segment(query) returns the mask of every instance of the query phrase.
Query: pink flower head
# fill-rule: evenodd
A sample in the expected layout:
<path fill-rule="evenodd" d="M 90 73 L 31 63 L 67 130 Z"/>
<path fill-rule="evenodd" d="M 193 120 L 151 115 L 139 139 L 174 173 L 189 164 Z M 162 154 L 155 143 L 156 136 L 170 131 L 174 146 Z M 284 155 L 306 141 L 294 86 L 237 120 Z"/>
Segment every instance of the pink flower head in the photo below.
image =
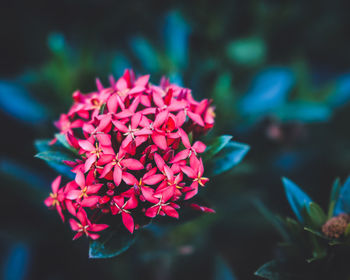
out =
<path fill-rule="evenodd" d="M 74 239 L 84 235 L 96 240 L 100 235 L 96 234 L 109 226 L 98 224 L 98 220 L 105 215 L 110 215 L 114 219 L 119 219 L 131 234 L 140 226 L 139 217 L 143 215 L 151 219 L 159 215 L 179 218 L 179 208 L 183 205 L 189 205 L 193 208 L 205 212 L 213 212 L 208 208 L 194 204 L 187 204 L 183 201 L 193 197 L 197 194 L 199 186 L 204 186 L 208 180 L 204 175 L 204 167 L 200 155 L 205 151 L 206 145 L 197 139 L 214 125 L 214 108 L 209 100 L 195 101 L 190 90 L 171 83 L 163 78 L 159 86 L 149 83 L 149 74 L 136 78 L 132 70 L 126 70 L 121 78 L 115 80 L 111 77 L 109 86 L 105 86 L 97 79 L 97 90 L 84 95 L 79 91 L 74 92 L 73 97 L 74 102 L 67 114 L 62 114 L 56 125 L 60 132 L 66 136 L 67 141 L 79 154 L 75 160 L 65 162 L 76 176 L 59 190 L 61 177 L 57 177 L 52 184 L 52 192 L 45 202 L 48 207 L 56 208 L 63 220 L 66 214 L 74 217 L 69 220 L 72 230 L 77 232 Z"/>
<path fill-rule="evenodd" d="M 72 218 L 69 221 L 71 228 L 73 231 L 77 231 L 77 233 L 74 237 L 73 240 L 77 239 L 83 235 L 84 234 L 94 240 L 99 238 L 100 236 L 95 232 L 99 232 L 104 230 L 109 227 L 108 225 L 104 224 L 94 224 L 89 221 L 85 212 L 85 211 L 82 210 L 77 213 L 77 218 L 79 222 Z"/>

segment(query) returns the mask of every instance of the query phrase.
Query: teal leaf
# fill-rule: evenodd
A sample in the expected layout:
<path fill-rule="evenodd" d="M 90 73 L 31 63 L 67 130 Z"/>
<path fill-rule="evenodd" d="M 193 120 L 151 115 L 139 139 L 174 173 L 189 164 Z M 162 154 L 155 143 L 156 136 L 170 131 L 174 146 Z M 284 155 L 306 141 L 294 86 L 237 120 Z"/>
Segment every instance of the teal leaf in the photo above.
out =
<path fill-rule="evenodd" d="M 189 48 L 188 43 L 188 39 L 190 32 L 189 26 L 188 25 L 180 13 L 176 11 L 172 11 L 166 15 L 164 27 L 164 34 L 165 42 L 167 53 L 170 58 L 172 63 L 179 69 L 185 68 L 188 62 L 188 50 Z"/>
<path fill-rule="evenodd" d="M 60 53 L 64 51 L 66 43 L 65 40 L 64 35 L 61 33 L 54 32 L 49 34 L 47 42 L 49 49 L 54 53 Z"/>
<path fill-rule="evenodd" d="M 296 277 L 298 276 L 292 273 L 285 271 L 282 266 L 275 260 L 269 261 L 271 262 L 266 263 L 257 270 L 254 274 L 263 278 L 270 280 L 290 280 L 301 279 Z"/>
<path fill-rule="evenodd" d="M 257 65 L 261 63 L 265 60 L 266 52 L 266 45 L 264 40 L 258 37 L 251 37 L 247 38 L 244 38 L 236 40 L 230 43 L 227 48 L 227 54 L 230 59 L 234 62 L 239 65 L 248 66 L 253 66 Z"/>
<path fill-rule="evenodd" d="M 243 115 L 250 115 L 263 114 L 268 113 L 285 104 L 286 100 L 287 102 L 288 95 L 295 81 L 293 73 L 289 69 L 283 68 L 279 68 L 275 67 L 265 69 L 255 77 L 254 81 L 252 82 L 252 86 L 247 93 L 246 93 L 241 101 L 240 107 Z"/>
<path fill-rule="evenodd" d="M 277 109 L 274 113 L 280 120 L 285 121 L 293 121 L 297 120 L 306 123 L 324 122 L 329 120 L 332 116 L 332 112 L 330 108 L 326 105 L 314 102 L 293 102 L 286 104 Z"/>
<path fill-rule="evenodd" d="M 231 141 L 222 149 L 220 153 L 215 157 L 207 163 L 208 171 L 209 176 L 215 176 L 223 173 L 229 170 L 235 166 L 240 163 L 250 149 L 249 145 Z"/>
<path fill-rule="evenodd" d="M 56 133 L 55 136 L 55 137 L 62 146 L 76 154 L 78 153 L 76 149 L 69 144 L 67 140 L 65 135 L 60 133 Z"/>
<path fill-rule="evenodd" d="M 210 160 L 212 158 L 218 153 L 231 141 L 232 137 L 231 135 L 224 135 L 217 137 L 213 142 L 213 143 L 208 146 L 207 147 L 203 155 L 203 160 L 206 161 Z"/>
<path fill-rule="evenodd" d="M 20 86 L 14 83 L 2 81 L 0 81 L 0 110 L 12 117 L 18 120 L 28 124 L 33 124 L 42 123 L 47 120 L 48 116 L 48 112 L 44 108 L 29 92 Z"/>
<path fill-rule="evenodd" d="M 14 280 L 12 279 L 21 280 L 28 279 L 28 274 L 30 266 L 30 249 L 28 245 L 24 243 L 15 243 L 11 248 L 7 257 L 4 261 L 3 274 L 3 280 Z"/>
<path fill-rule="evenodd" d="M 290 180 L 284 177 L 282 179 L 287 199 L 292 209 L 298 220 L 302 223 L 304 223 L 304 212 L 308 206 L 312 201 L 310 197 L 304 192 L 294 183 Z"/>
<path fill-rule="evenodd" d="M 96 258 L 100 259 L 107 258 L 112 258 L 117 256 L 128 250 L 131 245 L 135 242 L 135 234 L 132 234 L 124 229 L 120 228 L 118 229 L 108 229 L 104 231 L 101 235 L 99 239 L 90 242 L 89 251 L 89 258 Z"/>
<path fill-rule="evenodd" d="M 71 161 L 75 159 L 66 154 L 60 151 L 45 151 L 37 154 L 34 156 L 45 161 L 46 161 L 49 166 L 54 169 L 59 173 L 71 179 L 74 179 L 74 173 L 71 172 L 71 168 L 65 164 L 64 165 L 64 160 Z"/>
<path fill-rule="evenodd" d="M 34 143 L 35 147 L 39 153 L 40 152 L 41 152 L 53 149 L 52 147 L 53 146 L 49 144 L 51 140 L 43 139 L 45 140 L 36 140 Z"/>
<path fill-rule="evenodd" d="M 41 152 L 35 155 L 35 157 L 39 158 L 48 162 L 52 162 L 61 164 L 62 163 L 65 161 L 72 161 L 75 159 L 62 152 L 58 151 L 43 151 L 45 152 Z"/>
<path fill-rule="evenodd" d="M 154 48 L 149 41 L 142 37 L 133 37 L 130 42 L 131 48 L 133 52 L 137 57 L 145 69 L 150 72 L 156 72 L 160 67 L 157 51 Z"/>
<path fill-rule="evenodd" d="M 331 192 L 329 204 L 328 211 L 328 219 L 330 219 L 333 215 L 335 205 L 340 193 L 341 185 L 340 178 L 336 178 L 336 179 L 333 184 Z"/>
<path fill-rule="evenodd" d="M 348 103 L 350 99 L 350 74 L 346 73 L 337 79 L 335 83 L 335 89 L 331 96 L 330 97 L 329 103 L 334 107 L 341 107 Z"/>
<path fill-rule="evenodd" d="M 339 195 L 337 200 L 336 201 L 336 202 L 333 215 L 335 216 L 340 214 L 343 213 L 350 213 L 350 177 L 348 177 L 344 184 L 340 189 Z"/>
<path fill-rule="evenodd" d="M 59 138 L 58 141 L 61 144 L 50 145 L 50 140 L 36 140 L 34 144 L 39 153 L 35 157 L 39 158 L 47 162 L 48 165 L 59 173 L 71 179 L 74 179 L 74 173 L 70 172 L 71 168 L 62 161 L 75 161 L 74 155 L 71 151 L 66 148 L 62 142 L 65 141 L 61 138 Z"/>

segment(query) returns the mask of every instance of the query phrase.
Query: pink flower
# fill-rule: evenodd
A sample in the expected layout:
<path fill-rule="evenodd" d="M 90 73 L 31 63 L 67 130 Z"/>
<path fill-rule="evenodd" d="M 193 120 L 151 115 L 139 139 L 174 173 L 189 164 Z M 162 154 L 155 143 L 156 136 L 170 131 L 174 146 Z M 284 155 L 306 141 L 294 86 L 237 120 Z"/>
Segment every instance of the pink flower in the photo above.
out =
<path fill-rule="evenodd" d="M 202 177 L 204 170 L 202 159 L 198 160 L 194 154 L 190 158 L 190 167 L 186 166 L 181 167 L 181 169 L 189 178 L 193 179 L 193 181 L 188 191 L 185 196 L 185 199 L 189 199 L 196 195 L 198 191 L 198 184 L 202 186 L 204 186 L 209 180 L 208 178 L 204 177 Z"/>
<path fill-rule="evenodd" d="M 62 212 L 62 206 L 61 206 L 64 196 L 63 198 L 63 193 L 61 188 L 59 191 L 59 186 L 61 182 L 61 176 L 59 176 L 51 183 L 52 193 L 51 192 L 50 195 L 44 202 L 47 207 L 55 207 L 60 216 L 63 222 L 65 220 L 64 216 Z"/>
<path fill-rule="evenodd" d="M 99 176 L 102 178 L 106 176 L 109 172 L 113 170 L 113 181 L 118 187 L 123 179 L 127 185 L 133 185 L 137 180 L 133 175 L 125 171 L 126 169 L 133 170 L 140 170 L 144 168 L 144 167 L 140 161 L 135 159 L 129 158 L 125 158 L 125 151 L 121 149 L 119 154 L 110 154 L 102 156 L 99 162 L 100 165 L 105 165 L 102 174 Z"/>
<path fill-rule="evenodd" d="M 173 163 L 186 159 L 192 155 L 192 153 L 197 156 L 198 153 L 202 153 L 205 151 L 206 147 L 206 145 L 200 141 L 197 141 L 191 146 L 189 139 L 187 135 L 184 130 L 180 129 L 179 128 L 179 133 L 181 137 L 183 145 L 184 145 L 186 149 L 182 151 L 181 151 L 176 155 L 172 161 L 172 163 Z"/>
<path fill-rule="evenodd" d="M 74 219 L 70 219 L 69 221 L 71 228 L 73 231 L 77 231 L 77 234 L 73 237 L 73 241 L 79 238 L 84 234 L 94 240 L 98 239 L 100 236 L 95 232 L 99 232 L 104 230 L 109 227 L 108 225 L 104 224 L 94 224 L 89 221 L 85 212 L 85 211 L 82 210 L 77 213 L 77 219 L 80 221 L 78 222 Z"/>
<path fill-rule="evenodd" d="M 135 196 L 131 196 L 126 202 L 123 196 L 116 196 L 112 199 L 114 203 L 111 208 L 112 212 L 113 215 L 120 214 L 122 215 L 122 221 L 125 226 L 130 232 L 131 233 L 133 233 L 134 229 L 134 221 L 130 213 L 128 210 L 136 208 L 138 204 L 138 202 Z"/>
<path fill-rule="evenodd" d="M 101 188 L 103 184 L 93 184 L 91 177 L 88 177 L 86 181 L 84 175 L 81 171 L 77 171 L 76 177 L 75 180 L 76 184 L 80 187 L 80 189 L 72 190 L 69 191 L 66 196 L 67 199 L 80 201 L 80 205 L 83 207 L 91 207 L 96 205 L 99 199 L 99 195 L 96 195 Z"/>
<path fill-rule="evenodd" d="M 68 182 L 59 190 L 60 176 L 52 184 L 52 192 L 45 202 L 46 206 L 56 208 L 62 219 L 68 214 L 74 217 L 69 220 L 72 230 L 77 231 L 74 240 L 84 234 L 93 239 L 99 238 L 98 232 L 105 229 L 108 225 L 93 224 L 90 220 L 98 222 L 99 218 L 108 215 L 114 216 L 120 214 L 123 225 L 131 233 L 140 226 L 140 217 L 154 218 L 159 215 L 179 218 L 180 203 L 204 212 L 213 212 L 209 207 L 183 203 L 197 194 L 199 186 L 204 186 L 208 180 L 204 175 L 204 167 L 200 154 L 204 152 L 207 146 L 197 139 L 214 125 L 214 108 L 209 100 L 196 101 L 192 96 L 191 90 L 171 83 L 163 77 L 159 86 L 149 83 L 149 74 L 136 78 L 132 70 L 126 70 L 122 76 L 115 81 L 113 77 L 109 78 L 110 85 L 106 87 L 96 79 L 97 90 L 83 95 L 79 90 L 73 93 L 73 104 L 66 114 L 62 114 L 56 125 L 60 132 L 66 135 L 67 141 L 80 155 L 73 161 L 65 162 L 76 175 L 74 180 Z"/>

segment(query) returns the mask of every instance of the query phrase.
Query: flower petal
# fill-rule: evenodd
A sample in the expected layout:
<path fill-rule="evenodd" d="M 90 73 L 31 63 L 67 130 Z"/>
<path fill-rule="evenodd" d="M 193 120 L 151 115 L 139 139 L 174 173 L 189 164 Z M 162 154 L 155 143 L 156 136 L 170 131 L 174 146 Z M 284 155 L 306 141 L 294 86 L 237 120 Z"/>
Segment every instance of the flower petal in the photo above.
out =
<path fill-rule="evenodd" d="M 128 185 L 131 185 L 132 186 L 136 184 L 136 185 L 138 184 L 138 180 L 131 174 L 127 172 L 123 172 L 122 174 L 122 178 L 124 182 Z"/>
<path fill-rule="evenodd" d="M 71 218 L 70 220 L 69 218 L 69 222 L 72 230 L 74 231 L 78 231 L 79 229 L 79 224 L 76 220 Z"/>
<path fill-rule="evenodd" d="M 140 170 L 144 168 L 143 164 L 139 161 L 135 159 L 129 158 L 128 159 L 124 159 L 122 162 L 122 165 L 128 169 L 133 170 Z"/>
<path fill-rule="evenodd" d="M 89 227 L 89 231 L 97 232 L 102 231 L 108 228 L 110 226 L 106 224 L 93 224 Z"/>
<path fill-rule="evenodd" d="M 194 113 L 190 111 L 187 111 L 187 114 L 190 119 L 194 122 L 203 127 L 205 126 L 203 121 L 200 115 Z"/>
<path fill-rule="evenodd" d="M 156 175 L 152 175 L 147 177 L 142 180 L 145 184 L 150 185 L 154 185 L 158 183 L 164 179 L 164 175 L 162 174 L 154 174 Z"/>
<path fill-rule="evenodd" d="M 124 225 L 130 233 L 133 233 L 134 229 L 134 221 L 131 215 L 125 212 L 122 212 L 122 220 Z"/>
<path fill-rule="evenodd" d="M 113 180 L 117 187 L 118 186 L 119 186 L 122 180 L 122 169 L 117 165 L 116 165 L 113 172 Z"/>
<path fill-rule="evenodd" d="M 82 202 L 81 201 L 81 206 L 84 207 L 91 207 L 96 206 L 99 200 L 99 196 L 89 196 L 91 197 L 84 198 Z"/>
<path fill-rule="evenodd" d="M 95 149 L 94 145 L 87 140 L 79 140 L 78 143 L 81 148 L 85 151 L 91 151 L 95 150 Z"/>
<path fill-rule="evenodd" d="M 66 198 L 70 200 L 74 200 L 78 199 L 81 194 L 81 190 L 72 190 L 68 192 L 66 196 Z"/>
<path fill-rule="evenodd" d="M 57 193 L 58 190 L 61 182 L 61 176 L 60 176 L 56 177 L 56 179 L 52 182 L 51 186 L 53 193 Z"/>
<path fill-rule="evenodd" d="M 192 148 L 198 153 L 203 153 L 205 151 L 206 147 L 206 146 L 203 142 L 199 141 L 197 141 L 193 144 Z"/>
<path fill-rule="evenodd" d="M 154 206 L 149 208 L 148 208 L 145 213 L 145 216 L 152 218 L 153 218 L 157 215 L 159 210 L 159 206 Z"/>
<path fill-rule="evenodd" d="M 111 140 L 111 136 L 107 134 L 103 133 L 99 133 L 95 135 L 97 136 L 96 137 L 99 143 L 103 146 L 110 146 L 112 145 Z"/>
<path fill-rule="evenodd" d="M 86 172 L 90 170 L 91 166 L 95 163 L 97 158 L 96 154 L 91 155 L 85 162 L 84 167 L 84 172 Z"/>
<path fill-rule="evenodd" d="M 163 150 L 167 149 L 167 143 L 166 138 L 165 136 L 160 134 L 156 132 L 154 132 L 151 137 L 152 137 L 153 142 L 161 149 Z"/>
<path fill-rule="evenodd" d="M 78 170 L 76 174 L 75 181 L 80 187 L 85 187 L 85 177 L 83 173 L 79 170 Z"/>
<path fill-rule="evenodd" d="M 179 215 L 177 211 L 172 207 L 168 205 L 162 207 L 162 212 L 163 210 L 165 214 L 171 217 L 178 219 L 179 217 Z"/>

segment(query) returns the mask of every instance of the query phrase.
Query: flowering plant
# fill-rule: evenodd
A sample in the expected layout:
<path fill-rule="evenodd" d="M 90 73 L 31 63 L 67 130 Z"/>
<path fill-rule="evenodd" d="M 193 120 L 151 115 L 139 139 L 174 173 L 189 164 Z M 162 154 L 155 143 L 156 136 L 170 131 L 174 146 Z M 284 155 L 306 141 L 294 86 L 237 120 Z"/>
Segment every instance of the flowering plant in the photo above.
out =
<path fill-rule="evenodd" d="M 110 87 L 105 88 L 97 79 L 97 91 L 83 95 L 79 90 L 73 93 L 74 102 L 67 114 L 62 114 L 55 124 L 60 131 L 51 142 L 36 142 L 40 153 L 36 156 L 47 161 L 60 172 L 68 175 L 72 180 L 61 186 L 62 177 L 58 176 L 52 183 L 52 192 L 45 202 L 48 207 L 55 208 L 63 221 L 70 215 L 69 223 L 72 230 L 76 232 L 73 240 L 85 235 L 96 242 L 90 243 L 90 257 L 107 257 L 116 255 L 129 246 L 133 240 L 130 236 L 136 230 L 145 225 L 158 215 L 179 218 L 179 208 L 187 206 L 198 211 L 214 213 L 213 209 L 187 201 L 196 196 L 200 187 L 204 187 L 209 180 L 204 174 L 204 165 L 201 155 L 206 151 L 205 158 L 209 165 L 217 171 L 212 172 L 215 176 L 238 163 L 248 150 L 247 146 L 231 141 L 231 136 L 221 136 L 208 148 L 198 138 L 208 132 L 214 125 L 214 108 L 208 98 L 198 102 L 192 97 L 191 90 L 171 83 L 163 77 L 159 86 L 149 83 L 149 75 L 136 78 L 132 70 L 126 70 L 121 78 L 116 81 L 111 76 Z M 105 243 L 99 241 L 107 230 L 114 235 L 123 236 L 126 241 L 119 242 L 118 249 L 106 253 Z M 121 223 L 129 231 L 128 235 L 120 228 Z M 225 149 L 224 156 L 212 160 Z"/>
<path fill-rule="evenodd" d="M 293 275 L 294 279 L 309 279 L 316 276 L 323 279 L 347 279 L 350 275 L 347 268 L 347 264 L 342 262 L 350 256 L 349 246 L 350 244 L 350 177 L 342 186 L 339 179 L 335 180 L 332 189 L 327 213 L 293 182 L 286 178 L 283 178 L 283 183 L 288 201 L 297 219 L 288 218 L 284 220 L 272 216 L 267 209 L 263 209 L 261 204 L 259 206 L 270 221 L 274 224 L 281 234 L 284 240 L 280 247 L 280 257 L 262 266 L 255 274 L 268 279 L 289 279 Z"/>

